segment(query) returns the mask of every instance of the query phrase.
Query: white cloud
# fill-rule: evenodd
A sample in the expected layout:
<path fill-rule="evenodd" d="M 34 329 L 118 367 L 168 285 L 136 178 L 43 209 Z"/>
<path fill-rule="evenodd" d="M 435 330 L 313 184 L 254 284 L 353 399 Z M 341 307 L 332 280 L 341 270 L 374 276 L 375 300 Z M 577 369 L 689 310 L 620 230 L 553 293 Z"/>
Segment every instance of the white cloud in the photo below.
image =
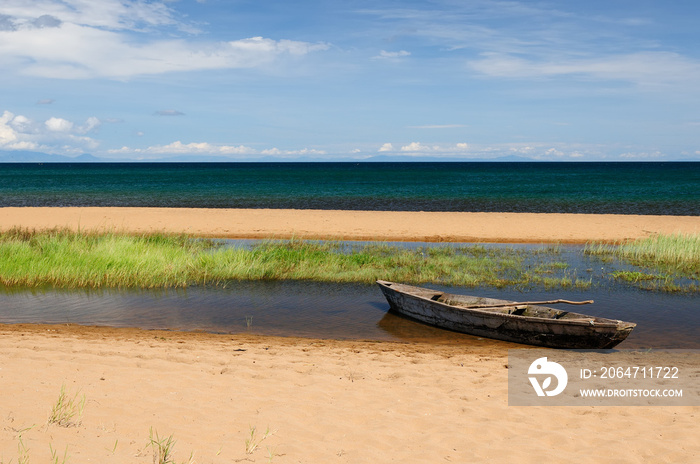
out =
<path fill-rule="evenodd" d="M 244 154 L 249 154 L 256 153 L 254 149 L 242 145 L 238 146 L 216 145 L 204 142 L 202 143 L 192 143 L 184 144 L 180 141 L 176 141 L 167 145 L 149 147 L 145 149 L 135 149 L 131 151 L 134 153 L 162 154 L 206 154 L 221 155 Z"/>
<path fill-rule="evenodd" d="M 403 146 L 399 149 L 403 152 L 420 152 L 427 151 L 431 150 L 429 148 L 424 146 L 419 142 L 413 142 L 408 145 L 404 146 Z"/>
<path fill-rule="evenodd" d="M 3 114 L 0 118 L 0 146 L 5 146 L 9 144 L 14 143 L 18 138 L 16 131 L 10 124 L 14 118 L 13 114 L 5 110 Z"/>
<path fill-rule="evenodd" d="M 514 56 L 501 54 L 483 54 L 483 58 L 469 63 L 472 69 L 488 76 L 510 78 L 526 78 L 549 77 L 571 75 L 603 80 L 621 80 L 643 85 L 652 86 L 675 83 L 684 81 L 689 82 L 700 80 L 700 61 L 687 58 L 675 53 L 665 52 L 642 52 L 628 54 L 591 58 L 585 58 L 551 61 L 519 58 Z"/>
<path fill-rule="evenodd" d="M 3 0 L 1 12 L 13 18 L 13 22 L 20 27 L 56 27 L 56 20 L 63 22 L 70 22 L 94 27 L 118 30 L 170 25 L 188 30 L 192 27 L 177 20 L 173 11 L 162 2 L 147 2 L 136 0 L 101 0 L 97 1 L 75 0 Z"/>
<path fill-rule="evenodd" d="M 67 120 L 60 118 L 52 117 L 45 122 L 45 125 L 49 131 L 58 132 L 69 132 L 73 127 L 73 123 Z"/>
<path fill-rule="evenodd" d="M 77 126 L 71 121 L 58 117 L 52 117 L 43 122 L 36 122 L 23 115 L 16 115 L 5 110 L 0 118 L 0 150 L 40 150 L 49 153 L 82 153 L 85 149 L 94 150 L 100 145 L 93 139 L 83 135 L 96 129 L 100 124 L 99 118 L 91 117 L 86 120 L 85 124 Z"/>
<path fill-rule="evenodd" d="M 462 154 L 471 150 L 470 144 L 465 143 L 461 143 L 446 145 L 438 145 L 426 146 L 419 142 L 413 142 L 400 148 L 402 152 L 424 153 L 445 154 Z"/>
<path fill-rule="evenodd" d="M 81 134 L 85 134 L 96 130 L 101 126 L 101 122 L 98 118 L 94 117 L 89 117 L 83 125 L 77 127 L 77 132 Z"/>
<path fill-rule="evenodd" d="M 382 49 L 378 55 L 373 57 L 373 59 L 386 59 L 393 60 L 410 56 L 411 54 L 410 52 L 403 50 L 398 51 L 394 52 L 389 52 Z"/>
<path fill-rule="evenodd" d="M 393 152 L 394 150 L 394 148 L 392 144 L 390 143 L 384 143 L 379 149 L 378 151 L 381 152 Z"/>
<path fill-rule="evenodd" d="M 649 161 L 666 159 L 668 157 L 665 153 L 658 151 L 652 152 L 628 152 L 620 154 L 619 157 L 622 159 L 630 161 L 635 161 L 644 160 Z"/>
<path fill-rule="evenodd" d="M 0 13 L 11 17 L 19 26 L 0 30 L 0 61 L 18 70 L 21 74 L 53 78 L 77 79 L 101 77 L 119 79 L 127 79 L 134 76 L 193 70 L 245 68 L 266 66 L 285 56 L 299 56 L 329 48 L 327 44 L 255 37 L 223 42 L 191 41 L 180 39 L 153 40 L 142 42 L 130 33 L 142 26 L 181 25 L 174 19 L 172 11 L 162 3 L 154 2 L 104 0 L 93 2 L 70 0 L 63 2 L 46 0 L 24 1 L 12 0 L 9 4 L 0 6 Z M 46 27 L 37 28 L 32 21 L 47 15 L 56 21 L 45 21 Z"/>
<path fill-rule="evenodd" d="M 265 155 L 269 155 L 278 156 L 283 155 L 287 156 L 306 155 L 324 155 L 328 152 L 321 150 L 304 148 L 299 150 L 281 150 L 275 147 L 271 149 L 267 149 L 260 151 L 260 154 Z"/>
<path fill-rule="evenodd" d="M 28 133 L 33 131 L 33 122 L 28 118 L 22 115 L 17 115 L 9 121 L 10 125 L 18 132 Z"/>
<path fill-rule="evenodd" d="M 125 146 L 119 149 L 108 150 L 108 154 L 115 155 L 205 155 L 225 156 L 248 155 L 288 156 L 309 155 L 324 155 L 328 152 L 321 150 L 304 148 L 299 150 L 281 150 L 275 147 L 270 149 L 258 150 L 247 146 L 241 145 L 237 146 L 212 144 L 207 142 L 191 143 L 183 143 L 179 140 L 166 145 L 160 145 L 143 148 L 131 148 Z"/>

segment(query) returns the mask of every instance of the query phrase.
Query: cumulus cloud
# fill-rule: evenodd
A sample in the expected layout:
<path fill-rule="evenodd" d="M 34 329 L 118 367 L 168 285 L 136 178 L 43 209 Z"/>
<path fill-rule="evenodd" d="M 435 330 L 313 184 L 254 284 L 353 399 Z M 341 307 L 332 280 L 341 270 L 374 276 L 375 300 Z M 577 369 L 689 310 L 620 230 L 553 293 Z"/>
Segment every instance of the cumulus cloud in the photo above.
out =
<path fill-rule="evenodd" d="M 425 152 L 438 151 L 441 149 L 437 146 L 433 146 L 431 147 L 423 145 L 419 142 L 413 142 L 407 145 L 403 146 L 399 149 L 403 152 Z"/>
<path fill-rule="evenodd" d="M 52 117 L 45 122 L 45 125 L 49 131 L 58 132 L 69 132 L 73 127 L 73 123 L 69 121 L 62 118 Z"/>
<path fill-rule="evenodd" d="M 103 77 L 118 79 L 127 79 L 134 76 L 194 70 L 248 68 L 266 66 L 285 56 L 299 56 L 329 48 L 328 44 L 254 37 L 222 42 L 164 39 L 143 41 L 143 35 L 133 36 L 132 31 L 142 32 L 149 27 L 171 26 L 175 27 L 184 25 L 175 19 L 173 12 L 163 3 L 122 0 L 102 0 L 98 2 L 45 0 L 11 0 L 0 8 L 0 53 L 0 60 L 10 63 L 22 74 L 44 77 L 74 79 Z"/>
<path fill-rule="evenodd" d="M 14 115 L 8 111 L 4 111 L 3 115 L 0 118 L 0 146 L 6 145 L 15 142 L 17 139 L 17 134 L 14 128 L 10 124 L 13 119 L 14 119 Z"/>
<path fill-rule="evenodd" d="M 85 149 L 93 150 L 99 145 L 95 140 L 84 135 L 97 129 L 101 123 L 98 118 L 90 117 L 81 125 L 76 125 L 71 121 L 58 117 L 52 117 L 42 122 L 34 121 L 23 115 L 16 115 L 9 111 L 4 111 L 0 119 L 0 150 L 40 150 L 50 153 L 82 153 Z"/>
<path fill-rule="evenodd" d="M 394 148 L 392 144 L 390 143 L 384 143 L 379 149 L 378 151 L 381 152 L 393 152 L 394 150 Z"/>
<path fill-rule="evenodd" d="M 97 130 L 101 126 L 101 122 L 98 118 L 94 117 L 89 117 L 84 124 L 77 127 L 77 133 L 84 134 L 89 133 Z"/>

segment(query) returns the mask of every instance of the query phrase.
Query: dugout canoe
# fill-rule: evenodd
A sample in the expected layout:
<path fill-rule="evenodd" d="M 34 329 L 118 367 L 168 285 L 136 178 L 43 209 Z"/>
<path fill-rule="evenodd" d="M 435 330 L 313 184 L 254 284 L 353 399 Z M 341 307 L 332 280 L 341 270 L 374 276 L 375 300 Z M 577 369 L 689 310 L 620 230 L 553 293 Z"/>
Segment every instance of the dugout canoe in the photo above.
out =
<path fill-rule="evenodd" d="M 541 304 L 567 303 L 580 304 L 593 302 L 570 302 L 562 299 L 546 302 L 519 302 L 447 293 L 426 288 L 379 280 L 377 282 L 393 311 L 418 321 L 442 328 L 473 335 L 513 342 L 561 349 L 609 349 L 623 341 L 635 327 L 635 323 L 592 316 L 549 307 Z"/>

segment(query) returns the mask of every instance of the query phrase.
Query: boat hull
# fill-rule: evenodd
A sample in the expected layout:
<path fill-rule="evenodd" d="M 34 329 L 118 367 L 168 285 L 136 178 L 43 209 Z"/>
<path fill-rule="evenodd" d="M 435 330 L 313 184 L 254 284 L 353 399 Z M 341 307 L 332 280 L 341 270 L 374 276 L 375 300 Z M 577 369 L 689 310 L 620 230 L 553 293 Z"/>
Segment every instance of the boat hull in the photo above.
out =
<path fill-rule="evenodd" d="M 462 299 L 465 305 L 477 301 L 482 304 L 492 304 L 513 303 L 506 301 L 446 294 L 428 289 L 383 281 L 377 282 L 393 311 L 418 321 L 438 327 L 468 334 L 512 342 L 554 348 L 577 349 L 609 349 L 623 341 L 636 325 L 632 323 L 600 318 L 573 313 L 567 313 L 568 319 L 554 319 L 539 317 L 529 317 L 488 310 L 463 308 L 431 299 L 438 295 L 445 295 L 458 301 Z M 533 312 L 561 312 L 548 307 L 532 306 Z"/>

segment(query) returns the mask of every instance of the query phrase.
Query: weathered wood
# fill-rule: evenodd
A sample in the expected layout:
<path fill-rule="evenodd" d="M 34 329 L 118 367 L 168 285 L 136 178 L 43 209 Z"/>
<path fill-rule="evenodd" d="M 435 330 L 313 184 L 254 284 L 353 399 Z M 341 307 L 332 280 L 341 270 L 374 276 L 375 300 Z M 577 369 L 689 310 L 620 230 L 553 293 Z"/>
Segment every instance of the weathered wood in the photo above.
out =
<path fill-rule="evenodd" d="M 578 305 L 591 304 L 595 302 L 593 300 L 579 301 L 572 301 L 560 299 L 556 299 L 558 300 L 542 301 L 516 302 L 511 302 L 503 304 L 486 305 L 482 305 L 462 306 L 463 308 L 470 309 L 477 309 L 492 308 L 513 306 L 528 305 L 536 305 L 557 304 L 561 303 L 574 305 Z"/>
<path fill-rule="evenodd" d="M 431 325 L 460 332 L 519 343 L 558 348 L 581 349 L 610 349 L 625 339 L 637 324 L 565 311 L 538 305 L 545 302 L 517 302 L 445 293 L 418 287 L 384 281 L 377 281 L 392 310 L 406 316 Z"/>

